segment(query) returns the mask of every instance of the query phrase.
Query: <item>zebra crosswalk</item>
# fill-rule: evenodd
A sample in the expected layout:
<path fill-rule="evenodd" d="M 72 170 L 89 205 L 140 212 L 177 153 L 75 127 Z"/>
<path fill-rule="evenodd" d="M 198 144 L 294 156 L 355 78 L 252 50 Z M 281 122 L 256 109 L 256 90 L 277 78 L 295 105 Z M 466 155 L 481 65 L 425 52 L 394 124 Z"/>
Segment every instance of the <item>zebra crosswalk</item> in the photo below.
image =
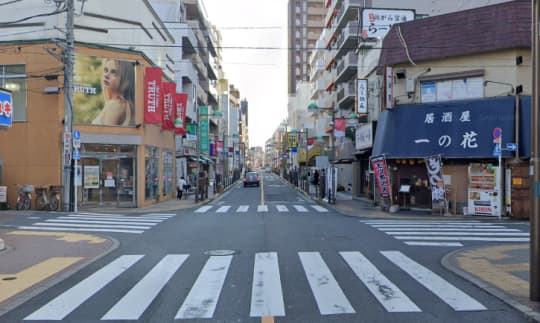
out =
<path fill-rule="evenodd" d="M 23 230 L 54 231 L 100 232 L 110 232 L 121 233 L 140 234 L 162 222 L 176 215 L 175 214 L 151 213 L 139 216 L 130 216 L 114 214 L 80 213 L 64 215 L 49 219 L 40 222 L 36 222 L 28 226 L 19 226 L 18 229 Z"/>
<path fill-rule="evenodd" d="M 246 213 L 250 211 L 259 213 L 264 212 L 268 212 L 275 209 L 279 213 L 297 212 L 304 213 L 308 213 L 310 208 L 317 212 L 325 213 L 329 210 L 319 205 L 311 205 L 307 206 L 296 204 L 290 206 L 282 204 L 278 204 L 271 206 L 266 204 L 264 205 L 251 206 L 249 205 L 239 205 L 236 209 L 229 205 L 219 205 L 221 206 L 208 205 L 202 206 L 195 210 L 195 213 L 218 213 L 222 214 L 231 213 Z"/>
<path fill-rule="evenodd" d="M 421 220 L 417 221 L 411 220 L 365 220 L 360 221 L 399 240 L 410 246 L 431 246 L 454 247 L 462 247 L 464 242 L 468 241 L 497 242 L 529 242 L 529 232 L 523 232 L 518 229 L 509 228 L 503 225 L 496 223 L 484 223 L 477 221 L 441 221 Z"/>
<path fill-rule="evenodd" d="M 306 293 L 322 315 L 337 315 L 358 313 L 353 304 L 359 300 L 347 294 L 340 286 L 346 284 L 350 293 L 355 280 L 364 285 L 365 289 L 358 285 L 356 290 L 373 298 L 381 305 L 380 309 L 387 312 L 404 313 L 429 311 L 435 301 L 417 293 L 406 295 L 395 283 L 400 282 L 407 286 L 406 290 L 411 291 L 410 284 L 416 284 L 434 296 L 454 311 L 482 311 L 487 309 L 484 305 L 437 274 L 399 251 L 390 250 L 378 252 L 389 261 L 379 268 L 359 251 L 339 252 L 344 264 L 350 268 L 350 272 L 344 271 L 338 263 L 334 273 L 320 252 L 297 252 L 298 261 L 304 272 L 309 288 Z M 152 305 L 159 306 L 161 302 L 155 302 L 174 276 L 191 275 L 193 264 L 185 265 L 191 269 L 182 270 L 182 266 L 190 261 L 189 254 L 167 254 L 163 258 L 152 260 L 157 262 L 141 280 L 137 274 L 138 264 L 146 255 L 133 254 L 120 256 L 65 291 L 27 316 L 24 320 L 33 321 L 61 320 L 70 315 L 77 316 L 77 309 L 97 295 L 105 295 L 117 279 L 130 283 L 122 293 L 110 292 L 112 299 L 104 302 L 106 307 L 93 313 L 105 313 L 102 317 L 86 318 L 97 320 L 139 320 Z M 298 284 L 288 280 L 297 280 L 298 276 L 282 276 L 279 268 L 289 268 L 288 264 L 280 266 L 277 252 L 261 252 L 254 255 L 252 264 L 253 278 L 251 282 L 231 282 L 237 275 L 228 275 L 232 268 L 244 272 L 246 264 L 242 259 L 233 266 L 236 255 L 208 256 L 194 283 L 189 278 L 187 284 L 191 287 L 186 297 L 172 295 L 176 306 L 167 313 L 159 314 L 162 318 L 169 315 L 175 319 L 223 319 L 216 316 L 216 309 L 225 288 L 251 288 L 251 293 L 241 293 L 252 296 L 249 304 L 239 305 L 246 312 L 239 314 L 251 317 L 286 317 L 286 309 L 295 307 L 297 299 L 287 299 L 288 305 L 284 299 L 284 288 L 293 289 L 298 294 Z M 402 278 L 396 279 L 396 268 Z M 388 278 L 386 274 L 392 274 L 394 281 Z"/>

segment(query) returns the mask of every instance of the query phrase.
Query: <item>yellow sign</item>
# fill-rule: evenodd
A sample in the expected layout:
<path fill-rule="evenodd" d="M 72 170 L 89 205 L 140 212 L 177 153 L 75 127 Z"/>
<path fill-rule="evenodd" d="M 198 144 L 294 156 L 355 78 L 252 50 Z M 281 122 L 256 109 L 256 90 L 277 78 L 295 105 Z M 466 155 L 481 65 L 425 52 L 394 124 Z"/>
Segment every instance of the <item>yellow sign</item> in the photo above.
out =
<path fill-rule="evenodd" d="M 287 134 L 288 142 L 288 146 L 289 148 L 293 148 L 298 146 L 298 138 L 297 133 L 290 132 L 288 133 Z"/>
<path fill-rule="evenodd" d="M 516 177 L 517 178 L 512 178 L 512 185 L 519 186 L 523 185 L 522 184 L 522 178 Z"/>

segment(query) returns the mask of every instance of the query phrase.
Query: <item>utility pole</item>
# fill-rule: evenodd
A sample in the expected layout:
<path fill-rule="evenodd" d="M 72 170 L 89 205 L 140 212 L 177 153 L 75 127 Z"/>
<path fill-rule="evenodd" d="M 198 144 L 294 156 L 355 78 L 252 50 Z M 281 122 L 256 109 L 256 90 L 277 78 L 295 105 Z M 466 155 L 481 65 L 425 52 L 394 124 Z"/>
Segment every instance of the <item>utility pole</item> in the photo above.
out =
<path fill-rule="evenodd" d="M 538 128 L 539 124 L 539 105 L 538 98 L 540 89 L 539 86 L 539 73 L 538 69 L 539 57 L 539 46 L 538 42 L 539 32 L 539 17 L 540 13 L 539 4 L 539 0 L 532 0 L 532 51 L 531 55 L 532 65 L 532 129 L 532 147 L 530 165 L 532 172 L 530 190 L 531 194 L 530 213 L 530 299 L 533 301 L 540 301 L 540 264 L 539 259 L 540 245 L 540 183 L 540 140 L 539 136 L 540 132 Z"/>
<path fill-rule="evenodd" d="M 71 194 L 70 193 L 71 186 L 72 166 L 72 118 L 73 79 L 74 57 L 74 0 L 66 0 L 66 42 L 64 52 L 64 114 L 63 153 L 62 183 L 63 187 L 62 200 L 62 209 L 65 211 L 70 211 Z"/>
<path fill-rule="evenodd" d="M 331 142 L 331 155 L 332 159 L 331 164 L 331 181 L 330 190 L 331 190 L 329 194 L 328 199 L 329 204 L 336 204 L 335 195 L 336 192 L 335 187 L 335 133 L 335 110 L 332 106 L 332 130 L 330 138 Z"/>

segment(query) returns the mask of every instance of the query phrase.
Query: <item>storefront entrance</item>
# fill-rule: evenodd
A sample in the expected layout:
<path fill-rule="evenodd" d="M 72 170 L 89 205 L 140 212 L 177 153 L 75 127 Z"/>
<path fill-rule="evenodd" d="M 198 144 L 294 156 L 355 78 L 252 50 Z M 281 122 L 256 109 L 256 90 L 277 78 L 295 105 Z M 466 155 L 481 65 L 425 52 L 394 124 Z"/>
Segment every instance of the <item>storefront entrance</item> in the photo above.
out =
<path fill-rule="evenodd" d="M 85 151 L 81 153 L 82 189 L 78 197 L 80 202 L 81 208 L 87 208 L 100 206 L 117 207 L 137 207 L 135 174 L 136 166 L 136 146 L 94 145 L 85 145 Z"/>

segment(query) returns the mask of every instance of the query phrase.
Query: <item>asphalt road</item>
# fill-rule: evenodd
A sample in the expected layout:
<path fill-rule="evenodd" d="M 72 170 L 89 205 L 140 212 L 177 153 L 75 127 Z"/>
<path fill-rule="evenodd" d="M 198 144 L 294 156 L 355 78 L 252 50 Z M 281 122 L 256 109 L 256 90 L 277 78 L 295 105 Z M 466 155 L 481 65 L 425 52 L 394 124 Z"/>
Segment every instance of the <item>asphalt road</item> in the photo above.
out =
<path fill-rule="evenodd" d="M 182 320 L 199 322 L 526 322 L 525 318 L 508 305 L 445 269 L 440 263 L 443 256 L 457 247 L 453 246 L 441 247 L 409 245 L 374 223 L 336 213 L 329 208 L 314 203 L 289 187 L 273 174 L 265 174 L 262 188 L 236 186 L 218 199 L 205 206 L 168 215 L 151 227 L 139 233 L 118 232 L 106 233 L 121 242 L 119 248 L 1 317 L 0 322 L 10 323 L 31 321 L 94 322 L 105 320 L 115 322 L 172 322 Z"/>

